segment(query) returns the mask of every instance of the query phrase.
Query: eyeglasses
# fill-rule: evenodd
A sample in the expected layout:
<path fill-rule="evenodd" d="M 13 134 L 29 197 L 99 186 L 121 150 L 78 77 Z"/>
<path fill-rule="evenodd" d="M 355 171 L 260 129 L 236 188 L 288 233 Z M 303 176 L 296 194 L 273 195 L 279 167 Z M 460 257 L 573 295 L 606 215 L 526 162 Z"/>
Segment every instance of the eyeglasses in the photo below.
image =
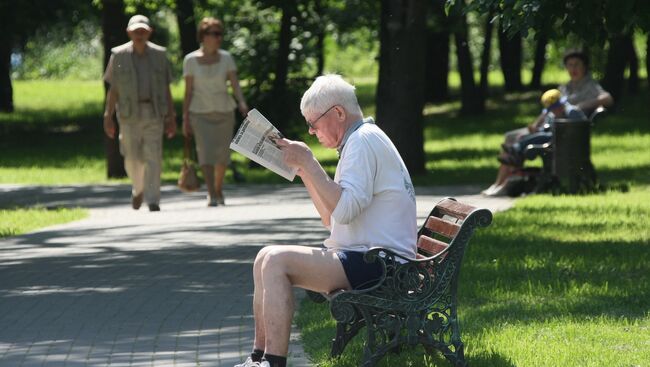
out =
<path fill-rule="evenodd" d="M 306 121 L 307 126 L 311 129 L 315 129 L 315 124 L 323 117 L 335 107 L 337 106 L 335 105 L 333 106 L 332 106 L 328 109 L 312 122 L 308 121 Z"/>
<path fill-rule="evenodd" d="M 218 31 L 213 31 L 209 32 L 206 32 L 203 34 L 213 36 L 215 37 L 219 37 L 223 35 L 223 33 Z"/>

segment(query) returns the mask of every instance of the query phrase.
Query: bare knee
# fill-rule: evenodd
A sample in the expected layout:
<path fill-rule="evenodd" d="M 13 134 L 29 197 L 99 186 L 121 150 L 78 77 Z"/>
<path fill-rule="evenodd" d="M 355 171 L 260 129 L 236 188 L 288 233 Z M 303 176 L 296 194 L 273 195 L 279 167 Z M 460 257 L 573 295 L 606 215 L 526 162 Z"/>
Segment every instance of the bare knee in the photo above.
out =
<path fill-rule="evenodd" d="M 266 246 L 259 251 L 254 262 L 253 271 L 254 269 L 254 276 L 258 276 L 261 275 L 262 267 L 264 262 L 267 255 L 272 249 L 276 247 L 277 246 Z"/>
<path fill-rule="evenodd" d="M 263 260 L 261 263 L 261 275 L 271 275 L 286 274 L 287 266 L 287 258 L 289 254 L 280 247 L 278 246 L 272 246 L 265 254 Z"/>

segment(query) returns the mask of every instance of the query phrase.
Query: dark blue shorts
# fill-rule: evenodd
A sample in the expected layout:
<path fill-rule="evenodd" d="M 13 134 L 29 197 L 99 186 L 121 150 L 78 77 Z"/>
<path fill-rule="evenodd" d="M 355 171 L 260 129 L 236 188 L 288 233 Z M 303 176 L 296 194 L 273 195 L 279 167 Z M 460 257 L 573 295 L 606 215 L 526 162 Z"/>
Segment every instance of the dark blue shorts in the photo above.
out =
<path fill-rule="evenodd" d="M 381 264 L 379 262 L 367 263 L 363 260 L 364 252 L 338 250 L 336 253 L 343 266 L 345 272 L 349 282 L 353 289 L 362 289 L 369 288 L 376 284 L 383 272 Z"/>

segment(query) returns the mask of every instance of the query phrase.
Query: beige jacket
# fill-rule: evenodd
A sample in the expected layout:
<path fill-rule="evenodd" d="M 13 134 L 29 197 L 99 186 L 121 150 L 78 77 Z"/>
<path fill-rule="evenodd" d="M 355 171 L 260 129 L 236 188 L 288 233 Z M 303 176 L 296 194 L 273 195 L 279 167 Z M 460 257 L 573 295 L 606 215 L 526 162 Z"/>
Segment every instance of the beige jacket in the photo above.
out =
<path fill-rule="evenodd" d="M 127 119 L 137 114 L 138 92 L 136 70 L 133 63 L 132 54 L 134 51 L 132 41 L 116 47 L 111 50 L 114 58 L 112 67 L 111 88 L 115 88 L 118 93 L 117 107 L 116 108 L 119 119 Z M 168 110 L 168 102 L 166 94 L 169 80 L 169 62 L 166 56 L 166 49 L 148 41 L 150 67 L 151 96 L 154 112 L 158 117 L 164 117 Z"/>

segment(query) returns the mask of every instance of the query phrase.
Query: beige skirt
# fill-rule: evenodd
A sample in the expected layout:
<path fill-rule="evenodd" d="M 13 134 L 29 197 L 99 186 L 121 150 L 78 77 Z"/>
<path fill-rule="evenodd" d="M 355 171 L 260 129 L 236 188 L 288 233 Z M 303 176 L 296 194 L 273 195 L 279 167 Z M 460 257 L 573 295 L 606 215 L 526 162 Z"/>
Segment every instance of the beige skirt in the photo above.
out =
<path fill-rule="evenodd" d="M 520 138 L 526 135 L 530 134 L 528 127 L 522 127 L 524 128 L 520 128 L 509 131 L 504 135 L 506 145 L 512 145 L 517 142 Z"/>
<path fill-rule="evenodd" d="M 198 160 L 200 165 L 215 165 L 220 164 L 227 165 L 230 161 L 230 151 L 229 146 L 232 139 L 235 120 L 234 112 L 213 112 L 211 113 L 190 113 L 190 123 L 192 127 L 196 143 L 196 148 Z"/>

